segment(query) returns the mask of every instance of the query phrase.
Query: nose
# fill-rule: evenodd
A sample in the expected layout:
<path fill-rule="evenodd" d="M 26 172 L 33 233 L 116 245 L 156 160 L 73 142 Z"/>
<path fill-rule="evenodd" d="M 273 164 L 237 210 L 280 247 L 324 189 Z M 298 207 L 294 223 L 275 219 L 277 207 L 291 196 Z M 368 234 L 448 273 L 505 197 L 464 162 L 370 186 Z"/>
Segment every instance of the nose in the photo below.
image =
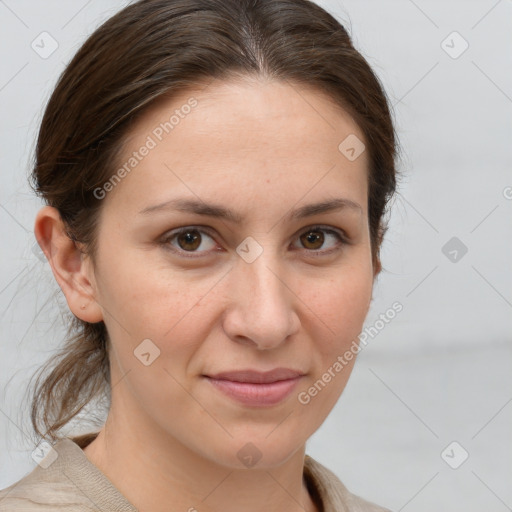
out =
<path fill-rule="evenodd" d="M 230 273 L 229 288 L 229 298 L 223 320 L 224 331 L 234 341 L 253 346 L 260 350 L 268 350 L 278 347 L 299 331 L 300 322 L 296 309 L 300 300 L 294 292 L 289 273 L 284 272 L 276 257 L 268 256 L 265 252 L 250 264 L 240 258 Z"/>

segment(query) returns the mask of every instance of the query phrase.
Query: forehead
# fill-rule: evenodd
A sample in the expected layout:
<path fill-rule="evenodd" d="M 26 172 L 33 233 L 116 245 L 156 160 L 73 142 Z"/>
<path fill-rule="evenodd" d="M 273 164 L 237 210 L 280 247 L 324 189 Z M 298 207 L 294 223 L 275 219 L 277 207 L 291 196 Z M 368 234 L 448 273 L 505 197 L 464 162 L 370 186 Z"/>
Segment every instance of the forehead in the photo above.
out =
<path fill-rule="evenodd" d="M 304 194 L 324 196 L 335 188 L 358 201 L 366 211 L 367 171 L 366 150 L 355 160 L 349 160 L 339 147 L 349 137 L 355 137 L 362 145 L 365 137 L 353 119 L 330 98 L 319 90 L 285 82 L 253 80 L 223 81 L 215 80 L 202 86 L 183 91 L 171 97 L 161 98 L 150 107 L 132 127 L 126 138 L 119 165 L 127 170 L 123 179 L 107 197 L 109 202 L 120 200 L 132 208 L 147 206 L 149 201 L 167 200 L 174 194 L 214 198 L 218 201 L 244 204 L 258 200 L 261 205 L 274 201 L 283 202 L 283 194 L 295 204 Z"/>

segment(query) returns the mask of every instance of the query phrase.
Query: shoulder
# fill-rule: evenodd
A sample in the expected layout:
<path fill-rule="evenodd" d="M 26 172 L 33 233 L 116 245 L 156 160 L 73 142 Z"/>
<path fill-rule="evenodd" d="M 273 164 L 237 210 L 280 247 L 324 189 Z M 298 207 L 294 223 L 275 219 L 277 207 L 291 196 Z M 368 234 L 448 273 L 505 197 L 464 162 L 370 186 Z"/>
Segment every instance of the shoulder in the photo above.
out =
<path fill-rule="evenodd" d="M 378 505 L 350 492 L 333 471 L 330 470 L 318 462 L 308 455 L 305 456 L 305 472 L 316 488 L 324 504 L 324 512 L 392 512 L 388 509 Z"/>
<path fill-rule="evenodd" d="M 30 512 L 54 510 L 61 512 L 89 512 L 97 509 L 97 504 L 85 493 L 76 477 L 77 470 L 83 470 L 78 459 L 78 469 L 76 465 L 77 456 L 73 454 L 73 442 L 69 439 L 57 443 L 32 471 L 16 482 L 0 491 L 0 512 Z"/>
<path fill-rule="evenodd" d="M 28 512 L 48 510 L 51 505 L 53 510 L 58 510 L 62 512 L 79 512 L 93 510 L 90 508 L 84 508 L 84 502 L 77 498 L 77 489 L 70 481 L 66 481 L 65 478 L 57 478 L 57 475 L 49 476 L 44 469 L 38 466 L 24 477 L 3 490 L 0 490 L 0 512 Z"/>

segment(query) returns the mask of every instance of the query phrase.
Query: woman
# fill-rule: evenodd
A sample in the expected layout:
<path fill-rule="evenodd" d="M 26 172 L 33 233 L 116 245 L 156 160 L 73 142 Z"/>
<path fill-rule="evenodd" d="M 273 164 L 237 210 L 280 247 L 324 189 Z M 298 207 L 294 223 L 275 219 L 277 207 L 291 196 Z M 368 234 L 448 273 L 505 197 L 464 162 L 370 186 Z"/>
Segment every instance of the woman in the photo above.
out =
<path fill-rule="evenodd" d="M 74 316 L 66 346 L 49 375 L 38 378 L 32 409 L 33 428 L 40 438 L 38 466 L 24 478 L 0 492 L 0 510 L 177 510 L 375 511 L 386 510 L 351 493 L 332 472 L 304 453 L 306 441 L 322 424 L 340 397 L 354 364 L 358 337 L 371 301 L 374 280 L 381 270 L 379 251 L 385 230 L 384 215 L 396 183 L 396 138 L 384 90 L 365 60 L 353 47 L 345 29 L 319 6 L 306 0 L 142 0 L 125 8 L 93 32 L 63 73 L 48 104 L 39 133 L 33 177 L 34 187 L 47 204 L 37 215 L 34 231 Z M 83 408 L 102 396 L 109 399 L 108 417 L 100 431 L 77 437 L 63 436 L 63 429 Z"/>

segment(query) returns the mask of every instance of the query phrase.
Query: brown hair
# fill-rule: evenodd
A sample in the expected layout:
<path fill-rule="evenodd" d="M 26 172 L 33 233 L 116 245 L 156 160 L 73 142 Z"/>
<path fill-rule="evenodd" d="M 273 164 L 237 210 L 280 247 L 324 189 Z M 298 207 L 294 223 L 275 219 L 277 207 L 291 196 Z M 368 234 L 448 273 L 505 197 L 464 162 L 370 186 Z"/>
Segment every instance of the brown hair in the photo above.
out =
<path fill-rule="evenodd" d="M 111 177 L 130 127 L 156 100 L 212 79 L 226 79 L 238 76 L 260 76 L 313 87 L 326 94 L 352 116 L 364 134 L 369 160 L 368 216 L 374 266 L 380 264 L 379 251 L 386 228 L 384 214 L 396 187 L 398 145 L 386 95 L 380 82 L 365 59 L 354 47 L 344 27 L 332 16 L 310 0 L 142 0 L 126 7 L 105 22 L 87 39 L 61 75 L 44 113 L 37 141 L 32 179 L 34 192 L 59 211 L 70 239 L 81 244 L 93 262 L 96 251 L 96 231 L 102 202 L 92 192 Z M 58 431 L 94 399 L 109 394 L 108 334 L 104 322 L 89 324 L 72 315 L 65 347 L 40 369 L 32 399 L 31 420 L 36 434 L 56 440 Z M 51 372 L 43 378 L 43 371 L 51 366 Z"/>

